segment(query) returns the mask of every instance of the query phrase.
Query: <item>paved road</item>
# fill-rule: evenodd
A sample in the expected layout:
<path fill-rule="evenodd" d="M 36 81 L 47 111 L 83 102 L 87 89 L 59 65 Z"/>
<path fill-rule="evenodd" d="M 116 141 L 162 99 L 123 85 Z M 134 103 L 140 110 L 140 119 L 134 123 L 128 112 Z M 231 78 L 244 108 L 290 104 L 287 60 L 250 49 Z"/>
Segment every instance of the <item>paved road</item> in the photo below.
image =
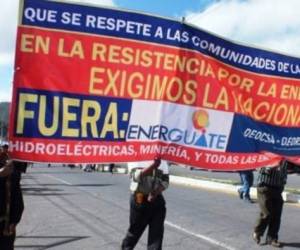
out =
<path fill-rule="evenodd" d="M 60 167 L 46 168 L 34 167 L 22 180 L 26 207 L 23 218 L 18 228 L 18 237 L 16 243 L 16 249 L 24 250 L 33 249 L 80 250 L 119 249 L 120 243 L 125 234 L 128 224 L 128 209 L 129 205 L 128 198 L 129 194 L 128 189 L 129 181 L 128 176 L 120 174 L 98 173 L 87 173 L 80 170 Z M 168 212 L 165 227 L 165 235 L 163 249 L 175 250 L 186 249 L 216 250 L 221 249 L 262 249 L 256 246 L 250 237 L 255 218 L 258 212 L 257 204 L 246 204 L 233 195 L 174 185 L 171 185 L 165 194 Z M 291 249 L 300 248 L 299 232 L 300 206 L 286 204 L 284 208 L 281 236 L 281 240 L 286 243 L 285 249 Z M 135 249 L 146 249 L 146 234 Z M 263 249 L 272 249 L 266 245 Z"/>

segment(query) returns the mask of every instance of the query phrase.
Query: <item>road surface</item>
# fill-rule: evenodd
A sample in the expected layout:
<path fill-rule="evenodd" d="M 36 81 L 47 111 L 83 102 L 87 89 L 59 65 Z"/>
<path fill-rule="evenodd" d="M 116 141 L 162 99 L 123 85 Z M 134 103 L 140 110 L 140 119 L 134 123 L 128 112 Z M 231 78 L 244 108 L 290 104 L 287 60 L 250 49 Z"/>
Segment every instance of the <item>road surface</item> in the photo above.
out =
<path fill-rule="evenodd" d="M 25 203 L 25 209 L 23 217 L 18 229 L 18 235 L 15 246 L 17 250 L 42 249 L 65 250 L 101 250 L 120 249 L 120 243 L 126 232 L 128 226 L 129 206 L 129 179 L 127 175 L 96 172 L 87 173 L 79 169 L 70 169 L 66 167 L 51 167 L 51 168 L 35 166 L 33 169 L 29 168 L 22 181 Z M 167 217 L 165 223 L 165 233 L 163 249 L 176 250 L 182 249 L 187 250 L 199 249 L 203 250 L 234 249 L 262 249 L 262 247 L 256 246 L 251 237 L 251 233 L 258 211 L 258 204 L 247 204 L 233 195 L 176 185 L 172 184 L 165 193 L 167 204 Z M 300 207 L 296 205 L 285 204 L 284 208 L 280 238 L 285 244 L 285 249 L 295 249 L 300 248 L 300 240 L 299 236 L 300 228 Z M 146 231 L 135 249 L 146 249 L 147 233 Z M 272 249 L 268 246 L 264 246 L 263 249 Z"/>

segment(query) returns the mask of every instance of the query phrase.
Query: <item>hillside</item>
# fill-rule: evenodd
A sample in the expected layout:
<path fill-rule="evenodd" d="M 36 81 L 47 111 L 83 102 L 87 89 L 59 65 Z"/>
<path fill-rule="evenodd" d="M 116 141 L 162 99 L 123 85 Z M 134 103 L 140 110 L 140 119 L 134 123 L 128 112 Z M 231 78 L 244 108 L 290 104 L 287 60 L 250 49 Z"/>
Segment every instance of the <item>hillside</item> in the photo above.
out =
<path fill-rule="evenodd" d="M 6 124 L 8 123 L 9 109 L 9 103 L 7 102 L 0 102 L 0 122 L 4 122 Z"/>
<path fill-rule="evenodd" d="M 7 130 L 9 118 L 9 104 L 11 103 L 5 102 L 0 102 L 0 138 L 1 136 L 0 140 L 1 142 L 2 138 L 7 138 Z"/>

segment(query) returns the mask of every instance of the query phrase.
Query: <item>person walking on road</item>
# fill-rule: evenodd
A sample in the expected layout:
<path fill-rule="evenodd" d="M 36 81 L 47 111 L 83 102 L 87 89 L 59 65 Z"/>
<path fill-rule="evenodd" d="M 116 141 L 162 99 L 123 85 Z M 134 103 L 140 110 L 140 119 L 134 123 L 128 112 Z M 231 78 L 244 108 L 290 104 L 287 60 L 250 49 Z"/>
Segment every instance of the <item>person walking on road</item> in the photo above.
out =
<path fill-rule="evenodd" d="M 110 163 L 109 166 L 109 171 L 112 175 L 113 173 L 115 168 L 115 164 L 114 163 Z"/>
<path fill-rule="evenodd" d="M 242 185 L 242 187 L 238 189 L 239 197 L 247 202 L 252 203 L 252 201 L 250 197 L 250 188 L 252 187 L 254 178 L 253 170 L 246 170 L 244 171 L 239 171 L 240 176 Z"/>
<path fill-rule="evenodd" d="M 121 246 L 122 250 L 129 250 L 134 249 L 139 239 L 147 226 L 149 227 L 148 236 L 148 249 L 157 250 L 162 249 L 163 236 L 164 230 L 164 222 L 166 214 L 165 200 L 162 194 L 163 191 L 168 188 L 169 180 L 168 170 L 163 171 L 162 166 L 160 169 L 161 160 L 157 158 L 152 162 L 142 162 L 138 163 L 139 167 L 132 169 L 130 191 L 131 189 L 130 204 L 130 223 L 129 228 Z M 147 164 L 145 168 L 141 168 L 141 166 L 146 164 Z"/>
<path fill-rule="evenodd" d="M 281 247 L 282 245 L 278 240 L 278 235 L 280 227 L 282 211 L 284 202 L 282 197 L 282 193 L 287 180 L 287 176 L 288 172 L 292 174 L 295 165 L 283 159 L 277 166 L 273 167 L 265 167 L 260 169 L 259 172 L 257 182 L 257 195 L 260 211 L 259 218 L 258 216 L 257 222 L 254 228 L 253 238 L 257 244 L 260 244 L 261 237 L 263 236 L 268 227 L 266 238 L 266 244 L 270 244 L 274 247 Z"/>

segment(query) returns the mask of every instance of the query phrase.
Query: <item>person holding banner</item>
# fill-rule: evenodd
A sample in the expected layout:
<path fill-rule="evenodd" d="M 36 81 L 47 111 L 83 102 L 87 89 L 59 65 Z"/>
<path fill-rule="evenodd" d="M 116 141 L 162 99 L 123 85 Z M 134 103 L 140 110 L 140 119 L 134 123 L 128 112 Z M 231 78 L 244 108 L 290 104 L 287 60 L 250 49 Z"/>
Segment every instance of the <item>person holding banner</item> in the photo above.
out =
<path fill-rule="evenodd" d="M 8 150 L 8 145 L 3 145 L 2 147 L 1 145 L 0 160 L 0 177 L 5 177 L 11 174 L 12 170 L 12 163 L 9 159 Z"/>
<path fill-rule="evenodd" d="M 266 244 L 269 244 L 275 247 L 281 247 L 282 245 L 278 240 L 278 234 L 280 227 L 283 204 L 284 202 L 282 197 L 282 193 L 287 180 L 287 173 L 294 173 L 296 165 L 285 160 L 282 160 L 278 166 L 272 167 L 265 167 L 260 169 L 259 172 L 257 182 L 257 196 L 260 209 L 260 213 L 255 226 L 253 234 L 253 238 L 257 244 L 260 244 L 260 240 L 267 228 L 268 228 L 266 239 Z"/>
<path fill-rule="evenodd" d="M 18 162 L 14 162 L 10 160 L 7 151 L 8 147 L 7 145 L 3 147 L 3 151 L 0 157 L 0 222 L 0 250 L 14 250 L 14 243 L 16 235 L 16 225 L 20 222 L 24 207 L 22 192 L 20 187 L 20 183 L 21 173 L 17 168 Z"/>
<path fill-rule="evenodd" d="M 168 188 L 169 182 L 168 168 L 163 169 L 164 165 L 167 166 L 166 161 L 161 167 L 161 160 L 157 158 L 152 162 L 142 162 L 136 163 L 136 167 L 133 168 L 131 174 L 131 183 L 130 188 L 131 192 L 130 201 L 130 224 L 126 235 L 122 242 L 122 249 L 127 250 L 134 249 L 139 239 L 147 226 L 149 226 L 148 239 L 148 249 L 158 250 L 163 248 L 162 247 L 164 228 L 164 223 L 166 212 L 165 201 L 162 192 Z M 142 167 L 146 165 L 143 169 Z"/>

